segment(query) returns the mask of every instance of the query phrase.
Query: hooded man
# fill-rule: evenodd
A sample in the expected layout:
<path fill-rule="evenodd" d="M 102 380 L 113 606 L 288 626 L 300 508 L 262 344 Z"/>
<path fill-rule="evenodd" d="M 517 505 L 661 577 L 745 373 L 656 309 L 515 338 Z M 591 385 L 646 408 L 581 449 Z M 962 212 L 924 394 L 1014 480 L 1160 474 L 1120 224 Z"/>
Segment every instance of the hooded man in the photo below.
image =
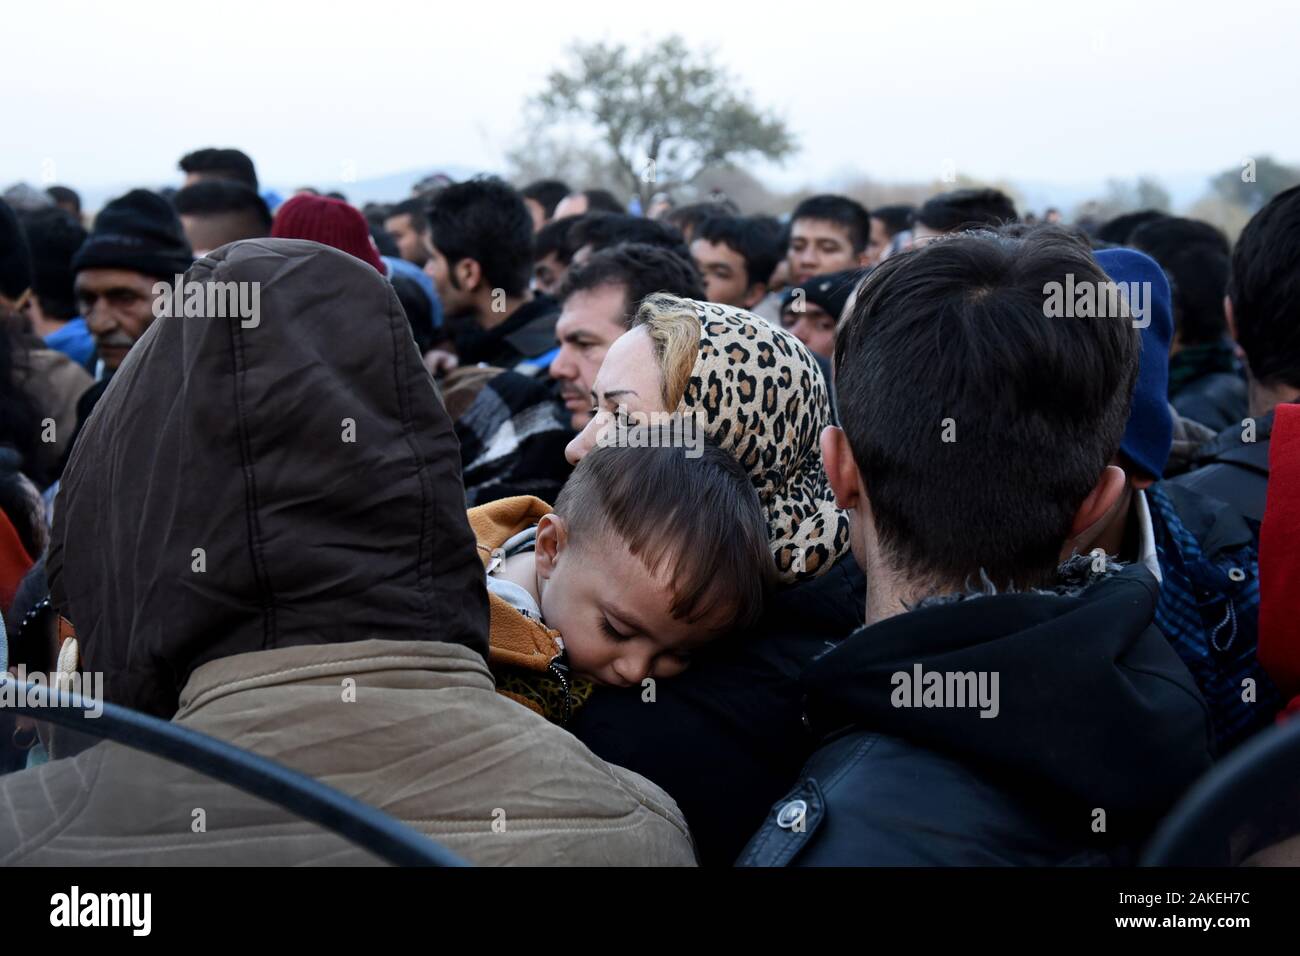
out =
<path fill-rule="evenodd" d="M 233 243 L 194 264 L 186 283 L 230 283 L 256 290 L 257 315 L 163 318 L 152 326 L 120 369 L 73 451 L 61 491 L 48 563 L 52 603 L 78 630 L 81 670 L 102 675 L 105 699 L 235 742 L 376 806 L 479 864 L 690 864 L 693 849 L 675 804 L 652 784 L 597 759 L 571 735 L 497 693 L 486 665 L 488 618 L 484 576 L 465 514 L 456 437 L 412 340 L 396 294 L 376 269 L 347 254 L 311 242 L 267 239 Z M 111 743 L 0 781 L 0 803 L 19 809 L 0 821 L 0 864 L 75 861 L 128 863 L 361 862 L 368 858 L 336 837 L 302 831 L 254 800 L 240 800 Z M 205 794 L 224 808 L 208 816 L 206 833 L 191 833 L 191 808 L 207 806 Z M 79 813 L 59 815 L 76 800 Z"/>

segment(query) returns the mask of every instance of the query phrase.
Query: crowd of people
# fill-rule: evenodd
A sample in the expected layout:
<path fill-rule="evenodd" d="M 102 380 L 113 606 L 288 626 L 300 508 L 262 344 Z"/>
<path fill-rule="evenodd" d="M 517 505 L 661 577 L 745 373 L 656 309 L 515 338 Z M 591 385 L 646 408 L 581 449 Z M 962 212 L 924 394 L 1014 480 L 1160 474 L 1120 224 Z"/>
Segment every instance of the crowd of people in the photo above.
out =
<path fill-rule="evenodd" d="M 1270 197 L 1235 241 L 1210 224 L 1149 209 L 1095 224 L 1023 216 L 1000 190 L 965 189 L 871 211 L 846 195 L 812 195 L 781 217 L 745 213 L 723 196 L 635 215 L 612 193 L 548 179 L 517 187 L 493 176 L 425 181 L 403 202 L 355 206 L 342 194 L 261 192 L 253 161 L 237 149 L 202 149 L 181 158 L 179 189 L 129 191 L 87 218 L 73 189 L 13 188 L 0 206 L 0 670 L 58 681 L 94 674 L 106 701 L 205 732 L 309 774 L 411 825 L 474 863 L 702 865 L 1129 865 L 1179 798 L 1227 754 L 1300 708 L 1300 642 L 1292 583 L 1300 446 L 1300 187 Z M 0 708 L 0 863 L 365 862 L 365 852 L 323 831 L 307 835 L 281 812 L 113 742 L 95 745 Z M 1231 862 L 1300 862 L 1300 802 L 1232 843 Z M 221 807 L 198 832 L 190 817 L 203 801 Z"/>

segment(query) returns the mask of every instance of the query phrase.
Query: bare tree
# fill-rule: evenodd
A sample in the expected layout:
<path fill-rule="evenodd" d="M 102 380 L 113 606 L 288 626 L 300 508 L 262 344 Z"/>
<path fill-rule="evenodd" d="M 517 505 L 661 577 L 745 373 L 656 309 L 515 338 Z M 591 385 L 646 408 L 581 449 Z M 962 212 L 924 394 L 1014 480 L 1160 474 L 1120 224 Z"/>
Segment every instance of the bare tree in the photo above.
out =
<path fill-rule="evenodd" d="M 551 72 L 545 89 L 531 102 L 547 120 L 576 120 L 595 129 L 607 148 L 625 188 L 639 196 L 644 209 L 655 192 L 691 182 L 701 171 L 752 155 L 779 161 L 795 151 L 793 139 L 781 120 L 756 110 L 744 93 L 737 93 L 733 79 L 704 55 L 692 53 L 680 36 L 670 36 L 637 56 L 622 45 L 577 43 L 572 49 L 572 67 Z"/>

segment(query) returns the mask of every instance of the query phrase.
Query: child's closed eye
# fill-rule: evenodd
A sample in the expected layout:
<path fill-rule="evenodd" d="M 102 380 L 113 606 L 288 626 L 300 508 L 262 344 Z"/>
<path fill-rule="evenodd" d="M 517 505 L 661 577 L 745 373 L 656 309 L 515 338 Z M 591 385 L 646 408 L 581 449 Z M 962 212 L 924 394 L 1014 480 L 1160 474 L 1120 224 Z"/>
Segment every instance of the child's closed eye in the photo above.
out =
<path fill-rule="evenodd" d="M 602 616 L 601 621 L 601 630 L 612 640 L 620 642 L 630 640 L 630 636 L 622 633 L 615 629 L 609 622 L 608 618 Z"/>

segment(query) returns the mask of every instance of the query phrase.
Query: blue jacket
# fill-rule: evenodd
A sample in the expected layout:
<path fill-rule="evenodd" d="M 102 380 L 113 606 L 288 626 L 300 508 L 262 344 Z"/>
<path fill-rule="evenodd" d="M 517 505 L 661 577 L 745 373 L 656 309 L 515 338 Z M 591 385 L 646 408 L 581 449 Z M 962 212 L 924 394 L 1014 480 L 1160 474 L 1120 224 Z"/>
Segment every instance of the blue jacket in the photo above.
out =
<path fill-rule="evenodd" d="M 1214 728 L 1218 755 L 1223 756 L 1247 737 L 1271 724 L 1284 701 L 1257 659 L 1259 603 L 1258 564 L 1259 523 L 1242 515 L 1231 505 L 1175 481 L 1158 483 L 1147 491 L 1158 558 L 1163 578 L 1154 622 L 1189 669 L 1209 707 Z"/>

